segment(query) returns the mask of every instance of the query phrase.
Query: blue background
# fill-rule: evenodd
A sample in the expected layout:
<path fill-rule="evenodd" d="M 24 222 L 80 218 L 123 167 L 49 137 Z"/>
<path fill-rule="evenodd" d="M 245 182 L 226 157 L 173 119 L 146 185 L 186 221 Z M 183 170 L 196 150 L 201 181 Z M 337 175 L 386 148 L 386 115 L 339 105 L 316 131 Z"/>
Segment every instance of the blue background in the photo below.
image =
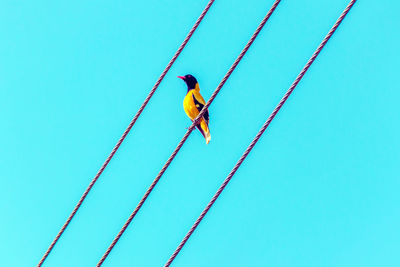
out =
<path fill-rule="evenodd" d="M 356 4 L 255 148 L 175 261 L 173 266 L 400 266 L 399 162 L 400 158 L 399 96 L 399 2 L 391 0 L 360 0 Z M 95 174 L 129 123 L 158 77 L 205 6 L 208 1 L 158 0 L 136 1 L 22 1 L 0 0 L 0 254 L 3 266 L 34 266 L 40 259 Z M 103 266 L 162 266 L 174 250 L 347 4 L 349 0 L 306 0 L 282 2 L 210 108 L 212 141 L 208 146 L 197 130 L 192 134 Z M 106 249 L 190 125 L 182 107 L 186 86 L 175 76 L 190 73 L 198 77 L 204 98 L 208 99 L 271 5 L 274 0 L 232 1 L 217 0 L 162 83 L 146 109 L 47 260 L 45 266 L 94 266 Z"/>

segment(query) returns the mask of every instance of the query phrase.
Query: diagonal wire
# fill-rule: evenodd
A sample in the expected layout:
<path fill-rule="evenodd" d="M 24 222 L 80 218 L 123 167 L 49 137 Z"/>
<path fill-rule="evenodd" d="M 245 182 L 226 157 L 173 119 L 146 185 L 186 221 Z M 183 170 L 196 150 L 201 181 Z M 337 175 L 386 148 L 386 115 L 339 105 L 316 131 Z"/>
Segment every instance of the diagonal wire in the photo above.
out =
<path fill-rule="evenodd" d="M 42 258 L 37 266 L 40 267 L 54 247 L 57 242 L 73 218 L 85 199 L 88 194 L 113 157 L 141 114 L 155 92 L 163 79 L 174 63 L 188 42 L 210 8 L 215 0 L 210 0 L 193 26 L 180 46 L 160 76 L 138 111 L 121 137 L 91 182 L 80 199 L 70 215 L 53 241 Z"/>
<path fill-rule="evenodd" d="M 250 152 L 256 144 L 269 125 L 286 101 L 316 58 L 343 20 L 356 1 L 357 0 L 351 0 L 334 25 L 318 47 L 295 80 L 279 103 L 268 118 L 251 143 L 245 151 L 229 174 L 206 207 L 178 246 L 165 265 L 165 267 L 168 267 L 173 261 L 197 227 L 205 216 L 229 182 L 235 173 L 244 161 Z"/>
<path fill-rule="evenodd" d="M 226 74 L 208 101 L 192 124 L 188 129 L 186 133 L 176 148 L 160 171 L 138 204 L 135 209 L 119 232 L 112 242 L 103 256 L 98 263 L 97 267 L 101 266 L 113 248 L 127 228 L 142 206 L 151 192 L 154 188 L 166 170 L 181 148 L 193 130 L 196 125 L 207 109 L 211 104 L 225 83 L 239 63 L 254 41 L 280 2 L 280 0 L 276 0 L 264 18 L 261 22 L 252 36 L 248 42 Z"/>

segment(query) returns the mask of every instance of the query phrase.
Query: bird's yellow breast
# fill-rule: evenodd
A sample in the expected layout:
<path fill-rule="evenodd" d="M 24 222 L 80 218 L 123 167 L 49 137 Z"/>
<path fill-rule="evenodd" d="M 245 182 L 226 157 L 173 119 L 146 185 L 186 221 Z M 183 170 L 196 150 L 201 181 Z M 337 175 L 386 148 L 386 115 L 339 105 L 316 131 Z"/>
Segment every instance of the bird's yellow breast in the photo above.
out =
<path fill-rule="evenodd" d="M 197 102 L 202 104 L 203 106 L 206 104 L 204 99 L 200 93 L 200 88 L 198 83 L 197 83 L 194 89 L 189 90 L 186 95 L 184 99 L 183 104 L 185 112 L 190 119 L 193 120 L 197 117 L 201 109 L 201 107 L 200 106 L 196 106 L 196 104 L 193 98 L 195 98 Z"/>
<path fill-rule="evenodd" d="M 194 101 L 193 98 L 194 93 L 197 92 L 195 89 L 189 90 L 185 97 L 183 103 L 184 110 L 188 117 L 192 120 L 194 120 L 197 116 L 199 113 Z"/>

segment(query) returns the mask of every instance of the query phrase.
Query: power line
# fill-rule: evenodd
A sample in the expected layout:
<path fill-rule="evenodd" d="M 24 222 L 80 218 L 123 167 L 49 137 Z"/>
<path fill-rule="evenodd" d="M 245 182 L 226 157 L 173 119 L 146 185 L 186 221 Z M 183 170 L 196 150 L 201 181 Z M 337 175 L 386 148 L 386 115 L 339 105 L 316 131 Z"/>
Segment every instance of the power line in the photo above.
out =
<path fill-rule="evenodd" d="M 109 163 L 132 128 L 148 103 L 160 84 L 163 79 L 172 66 L 188 42 L 210 8 L 215 0 L 210 0 L 193 26 L 180 46 L 164 70 L 143 103 L 138 111 L 117 143 L 91 182 L 78 202 L 70 215 L 47 250 L 37 266 L 40 267 L 46 259 L 65 230 L 73 218 L 92 188 Z"/>
<path fill-rule="evenodd" d="M 352 0 L 345 9 L 329 32 L 323 40 L 305 66 L 295 80 L 279 103 L 268 118 L 262 127 L 229 174 L 206 207 L 195 222 L 189 231 L 178 246 L 165 265 L 167 267 L 171 264 L 183 247 L 192 234 L 205 216 L 229 182 L 238 169 L 244 161 L 250 152 L 254 147 L 271 122 L 279 111 L 302 78 L 323 48 L 328 41 L 341 23 L 344 18 L 357 0 Z"/>
<path fill-rule="evenodd" d="M 276 0 L 264 18 L 261 22 L 252 36 L 242 51 L 228 71 L 208 101 L 192 124 L 188 129 L 186 133 L 176 148 L 160 171 L 138 204 L 135 209 L 119 232 L 112 242 L 103 256 L 98 263 L 97 267 L 101 266 L 110 253 L 113 248 L 127 228 L 142 206 L 166 170 L 181 148 L 201 118 L 213 101 L 225 83 L 250 47 L 280 2 L 280 0 Z"/>

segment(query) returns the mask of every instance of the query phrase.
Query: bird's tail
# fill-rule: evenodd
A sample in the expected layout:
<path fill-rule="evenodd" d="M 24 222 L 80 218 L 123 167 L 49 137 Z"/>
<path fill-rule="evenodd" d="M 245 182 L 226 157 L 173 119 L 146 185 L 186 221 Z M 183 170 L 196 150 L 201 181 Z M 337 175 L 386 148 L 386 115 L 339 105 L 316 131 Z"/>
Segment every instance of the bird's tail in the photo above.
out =
<path fill-rule="evenodd" d="M 211 139 L 211 135 L 207 124 L 205 120 L 202 118 L 200 122 L 197 126 L 197 127 L 201 133 L 204 137 L 206 141 L 206 145 L 207 144 L 209 143 Z"/>

